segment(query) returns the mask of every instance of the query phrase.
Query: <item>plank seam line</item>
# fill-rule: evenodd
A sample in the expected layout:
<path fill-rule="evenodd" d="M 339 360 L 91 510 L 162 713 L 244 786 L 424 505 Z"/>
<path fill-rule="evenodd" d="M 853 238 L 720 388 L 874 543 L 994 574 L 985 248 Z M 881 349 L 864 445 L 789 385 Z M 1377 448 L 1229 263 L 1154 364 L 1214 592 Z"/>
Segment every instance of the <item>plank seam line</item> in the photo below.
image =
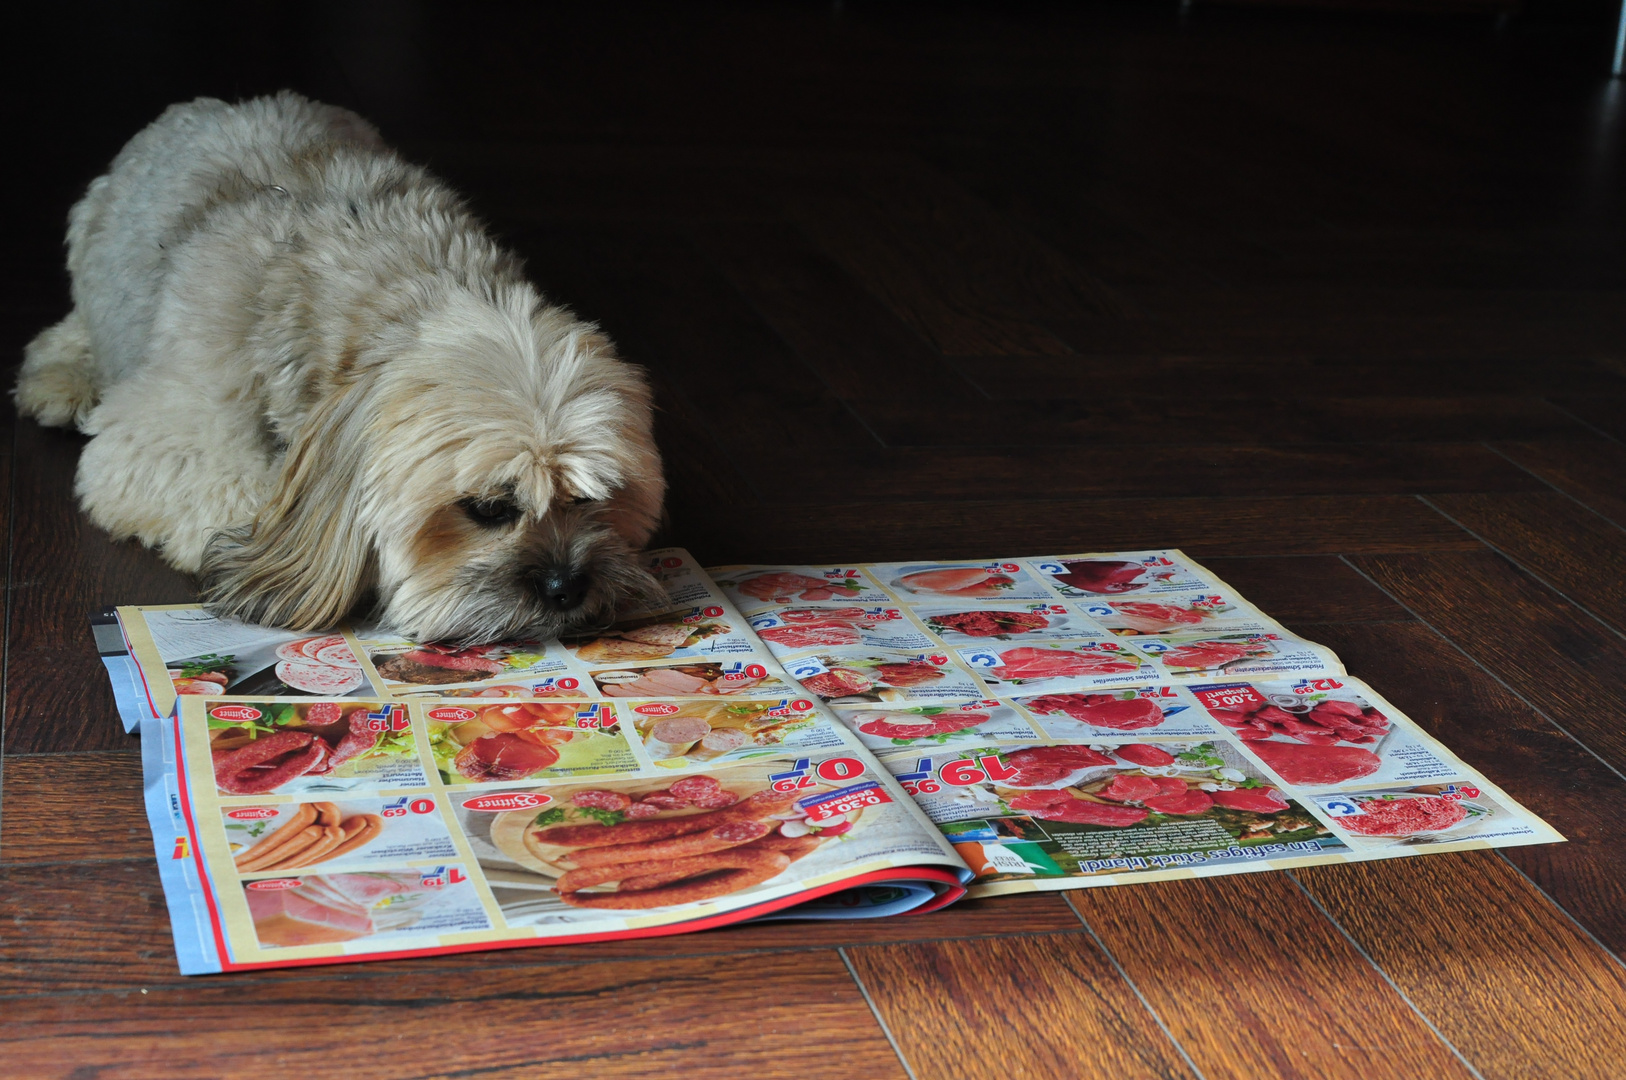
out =
<path fill-rule="evenodd" d="M 1587 607 L 1567 594 L 1534 569 L 1526 565 L 1490 540 L 1471 529 L 1430 501 L 1426 496 L 1416 495 L 1417 499 L 1459 527 L 1509 562 L 1541 586 L 1561 597 L 1568 603 L 1595 621 L 1606 630 L 1626 642 L 1626 635 Z"/>
<path fill-rule="evenodd" d="M 1069 907 L 1084 929 L 1162 1032 L 1198 1080 L 1207 1080 L 1206 1076 L 1145 995 L 1127 972 L 1121 963 L 1074 904 L 1070 893 L 1065 897 Z"/>
<path fill-rule="evenodd" d="M 1626 775 L 1605 758 L 1526 697 L 1429 621 L 1421 617 L 1417 612 L 1371 576 L 1349 561 L 1348 556 L 1339 556 L 1369 582 L 1404 608 L 1418 621 L 1533 712 L 1592 756 L 1622 780 L 1626 782 Z"/>
<path fill-rule="evenodd" d="M 1604 942 L 1527 873 L 1507 856 L 1507 849 L 1496 849 L 1496 854 L 1546 900 L 1564 916 L 1576 929 L 1596 946 L 1619 967 L 1626 969 L 1626 961 L 1613 949 Z"/>
<path fill-rule="evenodd" d="M 1617 443 L 1622 443 L 1621 439 L 1578 416 L 1566 408 L 1545 397 L 1541 399 L 1550 407 L 1562 413 L 1571 419 L 1602 437 Z"/>
<path fill-rule="evenodd" d="M 895 1054 L 909 1080 L 919 1080 L 862 979 L 847 954 L 845 947 L 839 947 L 836 951 L 862 995 L 877 1023 Z"/>
<path fill-rule="evenodd" d="M 690 248 L 706 264 L 723 279 L 727 287 L 769 333 L 784 346 L 800 367 L 810 374 L 857 424 L 872 437 L 881 449 L 894 449 L 857 410 L 853 403 L 836 391 L 823 372 L 813 365 L 794 345 L 769 315 L 763 311 L 738 283 L 722 262 L 714 256 L 700 236 L 691 229 L 684 232 Z M 830 263 L 843 273 L 861 292 L 869 293 L 834 261 Z M 823 256 L 823 251 L 812 245 Z"/>
<path fill-rule="evenodd" d="M 1553 490 L 1616 528 L 1625 529 L 1622 525 L 1573 494 L 1563 489 L 1488 442 L 1481 444 L 1503 457 L 1512 464 L 1533 476 Z"/>
<path fill-rule="evenodd" d="M 13 424 L 9 459 L 6 464 L 7 478 L 5 507 L 7 516 L 5 574 L 4 624 L 0 631 L 4 638 L 0 645 L 0 798 L 3 798 L 5 745 L 8 732 L 9 708 L 9 660 L 12 622 L 16 511 L 15 496 L 17 481 L 17 437 L 19 425 Z M 3 813 L 0 813 L 0 831 L 3 831 Z"/>
<path fill-rule="evenodd" d="M 1451 1052 L 1464 1066 L 1476 1080 L 1485 1080 L 1482 1074 L 1450 1039 L 1446 1037 L 1391 976 L 1354 937 L 1346 927 L 1304 885 L 1293 869 L 1282 871 L 1329 923 L 1333 925 L 1350 945 L 1393 990 L 1425 1025 Z"/>

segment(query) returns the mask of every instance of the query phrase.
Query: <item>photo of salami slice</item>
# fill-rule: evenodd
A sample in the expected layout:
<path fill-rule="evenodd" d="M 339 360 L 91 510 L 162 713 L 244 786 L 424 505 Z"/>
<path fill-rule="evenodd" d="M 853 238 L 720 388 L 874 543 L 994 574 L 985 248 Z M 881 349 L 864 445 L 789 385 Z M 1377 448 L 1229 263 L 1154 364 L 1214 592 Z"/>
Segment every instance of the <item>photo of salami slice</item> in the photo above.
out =
<path fill-rule="evenodd" d="M 341 639 L 335 643 L 325 646 L 317 651 L 315 657 L 317 662 L 331 666 L 360 669 L 360 665 L 348 643 Z"/>
<path fill-rule="evenodd" d="M 280 681 L 292 689 L 318 696 L 334 696 L 348 693 L 360 687 L 363 682 L 363 675 L 359 668 L 352 669 L 311 662 L 301 662 L 282 660 L 275 666 L 275 674 Z"/>
<path fill-rule="evenodd" d="M 344 638 L 338 634 L 328 634 L 305 639 L 298 643 L 305 658 L 318 662 L 323 662 L 319 655 L 321 651 L 336 644 L 344 645 Z"/>

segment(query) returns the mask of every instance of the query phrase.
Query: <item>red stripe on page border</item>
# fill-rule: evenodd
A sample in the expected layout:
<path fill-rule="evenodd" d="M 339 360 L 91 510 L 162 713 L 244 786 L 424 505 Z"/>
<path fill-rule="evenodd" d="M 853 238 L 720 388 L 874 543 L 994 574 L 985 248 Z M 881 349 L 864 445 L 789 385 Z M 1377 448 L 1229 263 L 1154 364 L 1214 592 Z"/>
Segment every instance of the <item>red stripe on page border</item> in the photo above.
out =
<path fill-rule="evenodd" d="M 186 824 L 211 924 L 211 929 L 217 945 L 217 957 L 224 970 L 235 970 L 228 958 L 227 947 L 210 877 L 208 875 L 201 845 L 198 841 L 196 825 L 191 810 L 182 736 L 182 720 L 177 714 L 175 718 L 177 778 L 177 784 L 183 818 Z"/>
<path fill-rule="evenodd" d="M 921 867 L 880 870 L 759 904 L 701 919 L 631 930 L 518 940 L 485 942 L 396 951 L 249 963 L 228 962 L 222 957 L 223 972 L 312 966 L 424 957 L 517 948 L 650 938 L 717 928 L 776 911 L 832 893 L 863 885 L 890 882 L 924 881 L 949 886 L 940 896 L 929 902 L 933 911 L 963 897 L 966 891 L 952 871 Z"/>
<path fill-rule="evenodd" d="M 142 684 L 143 691 L 147 699 L 149 711 L 154 719 L 161 719 L 160 715 L 156 709 L 152 694 L 139 658 L 135 657 L 130 641 L 124 630 L 122 619 L 118 619 L 118 623 L 120 628 L 121 636 L 126 648 L 126 654 L 136 668 Z"/>

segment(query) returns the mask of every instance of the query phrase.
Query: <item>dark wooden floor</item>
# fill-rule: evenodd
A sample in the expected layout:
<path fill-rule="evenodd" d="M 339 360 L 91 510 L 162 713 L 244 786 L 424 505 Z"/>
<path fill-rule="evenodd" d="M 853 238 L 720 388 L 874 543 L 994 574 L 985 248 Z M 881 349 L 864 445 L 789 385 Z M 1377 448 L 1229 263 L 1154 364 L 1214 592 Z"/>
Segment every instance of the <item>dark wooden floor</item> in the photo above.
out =
<path fill-rule="evenodd" d="M 552 292 L 604 324 L 657 377 L 672 488 L 669 538 L 707 561 L 880 560 L 1179 545 L 1269 611 L 1319 642 L 1571 839 L 1564 845 L 963 904 L 942 914 L 853 925 L 775 925 L 632 943 L 184 981 L 176 972 L 140 797 L 136 744 L 120 733 L 84 619 L 96 604 L 186 600 L 192 587 L 143 551 L 110 543 L 78 519 L 69 494 L 79 439 L 2 419 L 8 529 L 0 866 L 0 1075 L 22 1077 L 425 1076 L 1482 1078 L 1619 1077 L 1626 1068 L 1626 207 L 1625 88 L 1606 83 L 1607 34 L 1519 21 L 1299 15 L 1144 3 L 1084 9 L 662 7 L 450 14 L 415 5 L 246 7 L 236 18 L 120 8 L 15 42 L 1 342 L 9 354 L 65 310 L 60 223 L 78 188 L 168 99 L 296 87 L 372 114 L 394 140 L 466 189 Z"/>

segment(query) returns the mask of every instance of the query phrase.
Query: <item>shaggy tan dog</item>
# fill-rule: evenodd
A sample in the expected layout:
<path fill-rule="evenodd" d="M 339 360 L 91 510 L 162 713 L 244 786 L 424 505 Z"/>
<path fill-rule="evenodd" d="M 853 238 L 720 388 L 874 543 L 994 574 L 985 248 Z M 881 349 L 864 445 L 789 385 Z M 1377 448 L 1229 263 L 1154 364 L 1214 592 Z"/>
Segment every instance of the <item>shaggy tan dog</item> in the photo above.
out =
<path fill-rule="evenodd" d="M 75 485 L 85 512 L 105 530 L 155 547 L 179 570 L 202 573 L 205 599 L 218 612 L 300 629 L 321 628 L 357 612 L 420 640 L 480 641 L 551 634 L 608 619 L 613 608 L 656 587 L 636 557 L 659 519 L 664 487 L 642 370 L 621 361 L 598 329 L 545 301 L 448 187 L 385 148 L 374 128 L 353 113 L 286 93 L 234 105 L 206 98 L 173 107 L 131 140 L 71 212 L 67 237 L 74 311 L 29 344 L 14 396 L 23 415 L 89 433 Z"/>

